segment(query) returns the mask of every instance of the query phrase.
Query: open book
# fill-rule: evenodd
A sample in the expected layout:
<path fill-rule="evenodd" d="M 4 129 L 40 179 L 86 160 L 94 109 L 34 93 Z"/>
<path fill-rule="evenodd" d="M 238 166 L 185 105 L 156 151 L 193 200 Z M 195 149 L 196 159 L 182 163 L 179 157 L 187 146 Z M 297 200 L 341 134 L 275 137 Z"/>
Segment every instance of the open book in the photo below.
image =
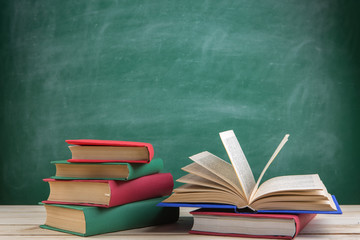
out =
<path fill-rule="evenodd" d="M 181 169 L 189 173 L 176 181 L 186 184 L 174 189 L 173 194 L 162 202 L 167 203 L 209 203 L 235 205 L 238 208 L 249 208 L 253 210 L 282 210 L 327 211 L 337 211 L 338 204 L 336 204 L 317 174 L 307 175 L 297 175 L 276 177 L 268 180 L 260 185 L 261 180 L 269 166 L 278 154 L 288 139 L 289 135 L 285 136 L 264 168 L 256 183 L 252 171 L 237 139 L 233 131 L 231 130 L 219 134 L 232 164 L 229 163 L 206 151 L 190 157 L 194 162 Z"/>

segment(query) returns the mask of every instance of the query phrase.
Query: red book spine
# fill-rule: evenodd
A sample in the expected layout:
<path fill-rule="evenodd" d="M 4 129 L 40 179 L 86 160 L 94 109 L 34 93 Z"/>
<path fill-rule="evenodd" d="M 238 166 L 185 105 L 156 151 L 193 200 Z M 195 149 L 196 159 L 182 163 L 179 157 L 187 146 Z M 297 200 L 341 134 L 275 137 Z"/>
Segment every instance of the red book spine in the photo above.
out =
<path fill-rule="evenodd" d="M 317 215 L 315 214 L 299 214 L 297 218 L 295 218 L 296 228 L 296 232 L 294 236 L 295 238 L 304 227 Z"/>
<path fill-rule="evenodd" d="M 158 197 L 170 195 L 172 192 L 174 184 L 172 176 L 170 173 L 158 173 L 138 178 L 133 180 L 127 181 L 110 181 L 111 197 L 109 207 L 121 205 L 132 202 Z"/>

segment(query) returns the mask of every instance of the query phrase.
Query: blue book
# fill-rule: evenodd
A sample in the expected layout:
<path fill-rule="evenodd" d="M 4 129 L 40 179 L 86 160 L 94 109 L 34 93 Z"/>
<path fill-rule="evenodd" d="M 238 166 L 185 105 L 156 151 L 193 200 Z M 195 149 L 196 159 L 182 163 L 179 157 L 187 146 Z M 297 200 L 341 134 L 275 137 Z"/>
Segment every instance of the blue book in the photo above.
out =
<path fill-rule="evenodd" d="M 176 181 L 180 182 L 185 184 L 175 189 L 170 197 L 166 199 L 159 205 L 163 206 L 208 208 L 225 209 L 233 209 L 234 212 L 242 212 L 247 208 L 250 212 L 267 213 L 331 213 L 340 214 L 341 210 L 334 196 L 330 195 L 318 174 L 296 175 L 283 176 L 272 178 L 262 183 L 261 182 L 265 172 L 288 140 L 289 136 L 287 133 L 284 137 L 266 165 L 257 181 L 255 181 L 252 171 L 241 147 L 233 131 L 231 130 L 219 134 L 229 157 L 231 164 L 208 152 L 207 151 L 191 156 L 192 163 L 181 169 L 188 173 Z"/>
<path fill-rule="evenodd" d="M 284 209 L 274 210 L 261 210 L 255 211 L 248 208 L 242 209 L 237 208 L 235 205 L 223 204 L 200 203 L 180 203 L 162 202 L 158 204 L 157 205 L 157 206 L 162 207 L 177 207 L 175 208 L 181 207 L 196 208 L 224 210 L 229 210 L 236 213 L 247 213 L 251 214 L 256 213 L 271 213 L 294 214 L 342 214 L 342 211 L 334 195 L 332 195 L 332 198 L 336 206 L 336 210 L 332 211 L 310 210 L 288 210 Z"/>

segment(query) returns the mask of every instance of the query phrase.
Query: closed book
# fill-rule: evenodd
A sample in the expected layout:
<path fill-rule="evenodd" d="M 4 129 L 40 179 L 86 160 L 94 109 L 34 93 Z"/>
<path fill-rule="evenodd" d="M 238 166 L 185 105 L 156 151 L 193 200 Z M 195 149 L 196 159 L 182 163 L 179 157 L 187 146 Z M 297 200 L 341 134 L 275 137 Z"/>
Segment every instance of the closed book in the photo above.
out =
<path fill-rule="evenodd" d="M 48 199 L 42 203 L 86 205 L 102 207 L 111 207 L 142 200 L 169 195 L 173 188 L 173 179 L 171 173 L 157 173 L 127 181 L 113 180 L 61 180 L 48 178 L 43 180 L 49 183 L 50 189 L 50 193 Z"/>
<path fill-rule="evenodd" d="M 76 140 L 65 140 L 69 144 L 73 144 L 69 148 L 72 154 L 72 158 L 67 161 L 72 162 L 124 162 L 145 163 L 149 163 L 152 159 L 154 155 L 154 151 L 153 147 L 150 143 L 136 142 L 124 141 L 106 140 L 84 139 L 78 139 Z"/>
<path fill-rule="evenodd" d="M 46 213 L 47 215 L 45 224 L 40 226 L 43 228 L 83 236 L 88 236 L 118 231 L 169 223 L 177 221 L 179 214 L 179 208 L 164 208 L 155 206 L 164 198 L 154 198 L 146 200 L 135 202 L 124 205 L 111 208 L 103 208 L 88 206 L 65 205 L 49 204 L 45 204 Z"/>
<path fill-rule="evenodd" d="M 241 237 L 264 238 L 291 239 L 297 236 L 300 231 L 317 215 L 315 214 L 253 214 L 243 213 L 245 214 L 222 211 L 217 212 L 202 209 L 191 212 L 194 218 L 194 223 L 190 233 L 194 234 L 213 235 L 226 236 Z"/>
<path fill-rule="evenodd" d="M 129 180 L 134 179 L 139 177 L 156 173 L 160 172 L 163 168 L 163 160 L 159 158 L 154 158 L 151 162 L 146 164 L 142 163 L 126 163 L 122 162 L 94 163 L 72 163 L 65 160 L 59 161 L 51 161 L 56 167 L 56 175 L 51 178 L 58 179 L 101 179 L 124 180 Z"/>

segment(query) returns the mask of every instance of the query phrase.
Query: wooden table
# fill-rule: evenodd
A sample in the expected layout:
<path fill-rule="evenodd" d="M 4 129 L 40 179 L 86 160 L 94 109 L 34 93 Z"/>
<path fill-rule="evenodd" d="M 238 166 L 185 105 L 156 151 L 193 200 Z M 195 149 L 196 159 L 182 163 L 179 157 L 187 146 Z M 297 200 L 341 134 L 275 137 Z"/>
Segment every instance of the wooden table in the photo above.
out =
<path fill-rule="evenodd" d="M 31 206 L 0 205 L 0 240 L 9 239 L 13 240 L 20 239 L 44 239 L 48 240 L 63 239 L 82 239 L 82 237 L 67 234 L 55 231 L 47 230 L 39 228 L 39 225 L 44 223 L 46 216 L 44 206 L 29 205 Z M 298 240 L 323 239 L 327 239 L 331 240 L 336 239 L 354 239 L 360 240 L 360 205 L 345 205 L 341 206 L 343 211 L 343 215 L 318 215 L 302 232 L 296 239 Z M 144 228 L 140 229 L 124 231 L 88 237 L 85 239 L 106 239 L 110 240 L 114 239 L 118 240 L 123 239 L 205 239 L 229 240 L 238 238 L 213 236 L 193 235 L 188 233 L 192 226 L 192 216 L 188 213 L 189 209 L 181 208 L 181 216 L 178 222 L 174 224 Z M 253 240 L 255 238 L 240 238 L 245 239 Z"/>

